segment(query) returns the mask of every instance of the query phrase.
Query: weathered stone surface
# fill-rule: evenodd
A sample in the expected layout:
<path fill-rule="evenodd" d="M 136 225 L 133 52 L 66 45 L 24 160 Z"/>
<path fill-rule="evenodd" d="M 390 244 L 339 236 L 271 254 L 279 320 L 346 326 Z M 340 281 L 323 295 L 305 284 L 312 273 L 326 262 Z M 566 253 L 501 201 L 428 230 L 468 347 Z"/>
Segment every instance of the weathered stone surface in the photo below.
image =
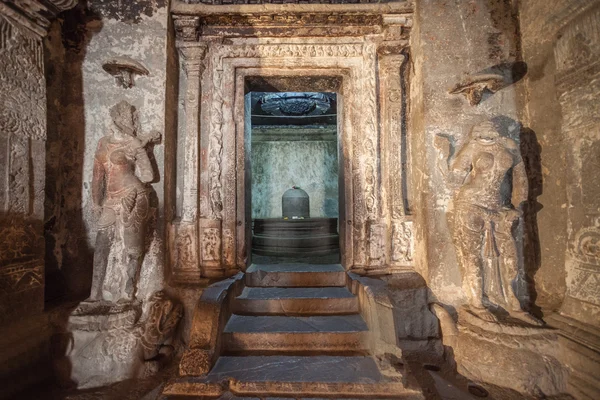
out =
<path fill-rule="evenodd" d="M 337 287 L 325 287 L 321 288 L 245 288 L 241 295 L 236 298 L 234 313 L 241 314 L 298 315 L 355 314 L 359 312 L 357 298 L 345 288 Z"/>
<path fill-rule="evenodd" d="M 152 296 L 148 315 L 145 320 L 141 320 L 142 312 L 142 302 L 117 304 L 99 301 L 91 303 L 87 302 L 82 303 L 72 312 L 65 330 L 59 334 L 62 342 L 71 342 L 64 357 L 55 361 L 56 371 L 63 384 L 70 384 L 80 388 L 88 388 L 102 386 L 127 379 L 144 377 L 154 374 L 166 362 L 165 358 L 169 358 L 172 352 L 172 348 L 164 352 L 173 342 L 173 336 L 182 314 L 182 307 L 171 300 L 161 291 Z"/>
<path fill-rule="evenodd" d="M 487 320 L 493 321 L 496 317 L 485 308 L 490 303 L 504 308 L 512 315 L 529 323 L 542 324 L 536 318 L 523 311 L 519 297 L 529 299 L 528 294 L 516 292 L 523 286 L 523 262 L 518 250 L 522 241 L 518 227 L 522 213 L 521 205 L 527 197 L 526 171 L 517 144 L 513 139 L 501 136 L 496 126 L 489 121 L 472 127 L 469 140 L 459 149 L 454 149 L 454 156 L 447 149 L 449 169 L 449 180 L 461 183 L 454 197 L 453 208 L 449 213 L 449 224 L 452 228 L 459 263 L 462 269 L 463 289 L 467 296 L 472 312 Z"/>
<path fill-rule="evenodd" d="M 224 351 L 237 352 L 243 351 L 249 354 L 253 353 L 318 351 L 323 353 L 350 352 L 365 352 L 367 344 L 367 326 L 359 315 L 335 316 L 286 317 L 282 316 L 246 316 L 232 315 L 223 332 Z M 311 343 L 311 347 L 307 347 L 307 343 Z"/>
<path fill-rule="evenodd" d="M 322 264 L 318 265 L 310 264 L 253 264 L 248 269 L 245 276 L 247 286 L 260 287 L 319 287 L 342 286 L 346 286 L 346 274 L 342 266 L 338 264 Z"/>
<path fill-rule="evenodd" d="M 2 396 L 11 396 L 25 385 L 31 385 L 48 378 L 48 371 L 50 329 L 47 316 L 43 315 L 45 273 L 43 232 L 46 146 L 47 134 L 46 118 L 47 102 L 43 40 L 52 19 L 60 12 L 73 7 L 77 2 L 69 0 L 56 0 L 44 1 L 31 0 L 19 2 L 0 2 L 0 86 L 2 93 L 0 101 L 0 334 L 2 341 L 0 355 L 0 381 L 3 387 Z"/>
<path fill-rule="evenodd" d="M 260 395 L 264 393 L 275 395 L 288 395 L 313 397 L 335 394 L 337 399 L 358 395 L 374 398 L 421 399 L 420 393 L 405 389 L 401 381 L 387 378 L 380 373 L 374 360 L 370 357 L 341 357 L 323 356 L 311 357 L 289 356 L 247 356 L 245 357 L 221 357 L 209 375 L 202 380 L 182 380 L 169 383 L 164 390 L 167 395 L 188 395 L 210 393 L 216 389 L 210 383 L 228 381 L 229 389 L 240 395 Z"/>
<path fill-rule="evenodd" d="M 496 398 L 566 396 L 592 400 L 600 397 L 597 373 L 600 357 L 598 158 L 599 9 L 597 0 L 562 0 L 439 2 L 434 0 L 374 2 L 218 4 L 214 1 L 144 0 L 129 2 L 87 0 L 50 26 L 51 17 L 76 4 L 73 0 L 0 1 L 0 75 L 3 95 L 0 106 L 0 317 L 2 397 L 17 386 L 48 375 L 50 320 L 66 339 L 56 353 L 76 352 L 55 361 L 65 381 L 75 376 L 85 386 L 135 376 L 128 367 L 152 374 L 172 355 L 167 343 L 179 334 L 189 343 L 168 392 L 177 395 L 245 396 L 401 398 L 420 395 L 407 388 L 422 386 L 431 397 L 458 368 L 465 389 L 470 378 L 472 392 Z M 320 152 L 338 140 L 339 198 L 339 220 L 341 266 L 256 266 L 229 280 L 252 262 L 250 193 L 253 150 L 247 92 L 335 92 L 337 105 L 337 129 L 319 132 Z M 120 189 L 148 187 L 147 196 L 116 195 L 100 220 L 115 236 L 97 228 L 93 204 L 101 202 L 102 168 L 92 166 L 97 143 L 107 131 L 109 109 L 123 100 L 140 111 L 139 127 L 125 111 L 124 127 L 164 132 L 164 142 L 128 147 L 123 162 L 106 162 Z M 98 268 L 92 298 L 108 300 L 80 304 L 68 328 L 66 314 L 51 319 L 42 302 L 89 295 L 94 249 Z M 373 360 L 349 358 L 327 366 L 314 351 L 371 354 Z M 300 376 L 288 376 L 263 354 L 274 352 L 293 358 L 306 355 L 305 361 L 280 363 Z M 293 115 L 276 94 L 264 104 L 270 113 Z M 331 381 L 331 369 L 345 370 L 357 367 L 357 380 Z M 254 156 L 267 146 L 266 129 L 259 129 Z M 305 129 L 288 142 L 291 148 L 314 134 Z M 447 363 L 437 377 L 420 369 L 435 369 L 443 354 Z M 244 372 L 223 365 L 230 351 Z M 151 295 L 160 289 L 185 303 L 185 311 L 164 295 Z M 315 96 L 314 110 L 324 111 L 325 97 Z M 540 328 L 532 315 L 543 318 L 554 329 Z M 123 216 L 141 229 L 126 231 Z M 180 333 L 176 327 L 182 311 L 185 316 Z M 295 165 L 310 158 L 299 153 Z M 80 396 L 100 396 L 100 389 Z M 479 125 L 492 120 L 495 129 Z M 120 164 L 128 173 L 115 173 Z"/>
<path fill-rule="evenodd" d="M 559 361 L 559 348 L 556 334 L 552 329 L 524 326 L 518 322 L 486 322 L 467 311 L 459 313 L 459 331 L 456 344 L 453 348 L 460 373 L 473 381 L 490 383 L 502 387 L 514 388 L 519 392 L 535 396 L 550 396 L 566 392 L 567 369 Z M 503 363 L 499 366 L 499 360 L 511 360 Z"/>

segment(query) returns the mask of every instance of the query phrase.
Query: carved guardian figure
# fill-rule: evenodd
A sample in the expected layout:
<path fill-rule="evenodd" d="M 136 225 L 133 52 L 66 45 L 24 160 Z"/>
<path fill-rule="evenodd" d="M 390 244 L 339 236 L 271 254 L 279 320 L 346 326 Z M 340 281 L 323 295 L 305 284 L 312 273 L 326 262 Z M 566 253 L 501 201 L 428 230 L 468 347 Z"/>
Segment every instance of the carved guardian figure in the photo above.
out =
<path fill-rule="evenodd" d="M 538 320 L 523 310 L 513 288 L 512 281 L 518 277 L 519 260 L 514 229 L 522 213 L 520 209 L 521 203 L 527 199 L 527 179 L 518 144 L 514 140 L 500 135 L 493 123 L 485 122 L 473 127 L 469 140 L 456 154 L 449 164 L 451 174 L 461 182 L 454 199 L 454 217 L 453 230 L 454 242 L 463 274 L 463 287 L 468 297 L 470 312 L 487 321 L 496 321 L 496 316 L 488 310 L 484 301 L 485 296 L 491 303 L 505 307 L 511 316 L 532 324 L 540 324 Z"/>
<path fill-rule="evenodd" d="M 109 109 L 112 122 L 110 132 L 99 141 L 95 155 L 92 186 L 92 196 L 95 209 L 100 212 L 94 257 L 92 289 L 88 301 L 111 300 L 106 298 L 107 291 L 118 300 L 131 301 L 135 300 L 136 284 L 144 253 L 147 223 L 149 216 L 149 200 L 150 188 L 148 184 L 154 179 L 152 166 L 145 146 L 151 141 L 157 139 L 156 135 L 149 138 L 137 138 L 137 116 L 135 107 L 124 100 Z M 114 293 L 113 275 L 106 273 L 110 263 L 117 263 L 116 268 L 126 272 L 126 281 L 120 285 L 120 293 Z"/>

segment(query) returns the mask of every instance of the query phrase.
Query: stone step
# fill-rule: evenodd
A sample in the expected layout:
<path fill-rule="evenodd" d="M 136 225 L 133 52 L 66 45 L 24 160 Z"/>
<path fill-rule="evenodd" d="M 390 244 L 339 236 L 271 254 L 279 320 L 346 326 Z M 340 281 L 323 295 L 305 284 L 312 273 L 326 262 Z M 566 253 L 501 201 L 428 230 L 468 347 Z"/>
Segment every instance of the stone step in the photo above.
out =
<path fill-rule="evenodd" d="M 307 317 L 279 316 L 247 316 L 233 314 L 225 326 L 222 338 L 222 348 L 230 354 L 279 354 L 283 353 L 306 354 L 326 353 L 345 354 L 367 354 L 368 327 L 360 315 L 311 316 Z"/>
<path fill-rule="evenodd" d="M 422 399 L 422 393 L 404 388 L 401 376 L 387 377 L 382 374 L 373 358 L 366 356 L 245 356 L 241 357 L 221 356 L 205 378 L 180 378 L 167 384 L 164 393 L 173 396 L 195 396 L 220 397 L 224 399 L 249 398 L 276 399 L 280 397 L 287 398 L 309 398 L 362 399 L 366 398 L 377 399 Z M 233 395 L 224 395 L 227 390 Z"/>
<path fill-rule="evenodd" d="M 263 288 L 259 287 L 246 287 L 234 303 L 233 312 L 237 314 L 252 315 L 310 315 L 355 314 L 359 313 L 358 299 L 345 287 L 282 288 L 276 287 Z"/>
<path fill-rule="evenodd" d="M 343 267 L 339 264 L 299 264 L 253 264 L 247 270 L 245 275 L 246 279 L 246 285 L 252 287 L 340 287 L 346 285 L 346 273 Z"/>

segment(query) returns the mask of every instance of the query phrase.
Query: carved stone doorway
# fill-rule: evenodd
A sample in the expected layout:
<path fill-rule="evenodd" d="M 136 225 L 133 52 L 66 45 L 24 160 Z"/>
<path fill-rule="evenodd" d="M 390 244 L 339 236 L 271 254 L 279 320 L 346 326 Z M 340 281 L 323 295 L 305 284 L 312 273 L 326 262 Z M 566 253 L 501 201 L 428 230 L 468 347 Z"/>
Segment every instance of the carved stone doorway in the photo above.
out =
<path fill-rule="evenodd" d="M 338 136 L 340 167 L 340 226 L 341 260 L 345 269 L 364 274 L 389 273 L 396 269 L 412 269 L 412 219 L 410 212 L 408 186 L 409 158 L 407 121 L 407 63 L 410 17 L 405 14 L 355 14 L 351 13 L 292 15 L 282 21 L 281 17 L 222 15 L 191 16 L 174 15 L 181 66 L 180 98 L 184 109 L 176 142 L 185 152 L 184 168 L 178 171 L 172 184 L 183 197 L 181 204 L 166 208 L 176 210 L 170 221 L 169 254 L 173 281 L 198 284 L 202 279 L 226 277 L 246 268 L 249 258 L 246 180 L 246 150 L 244 144 L 244 94 L 261 87 L 279 91 L 331 91 L 339 94 Z"/>

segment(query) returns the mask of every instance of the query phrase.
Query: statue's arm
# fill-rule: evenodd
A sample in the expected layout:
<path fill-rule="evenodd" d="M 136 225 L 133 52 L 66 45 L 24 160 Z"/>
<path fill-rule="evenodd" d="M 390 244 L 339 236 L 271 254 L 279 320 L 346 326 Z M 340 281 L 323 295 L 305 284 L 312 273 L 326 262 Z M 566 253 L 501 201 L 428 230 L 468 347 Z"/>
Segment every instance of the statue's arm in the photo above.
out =
<path fill-rule="evenodd" d="M 512 196 L 511 201 L 515 208 L 519 208 L 523 202 L 527 201 L 528 193 L 528 181 L 526 172 L 524 164 L 520 156 L 518 156 L 517 164 L 513 167 L 512 178 L 513 185 L 512 192 Z"/>
<path fill-rule="evenodd" d="M 145 147 L 142 146 L 137 148 L 135 156 L 137 169 L 138 167 L 139 178 L 142 182 L 147 183 L 152 182 L 154 178 L 153 169 Z"/>
<path fill-rule="evenodd" d="M 455 183 L 463 183 L 467 175 L 472 169 L 472 162 L 473 148 L 471 144 L 467 143 L 458 151 L 455 157 L 450 160 L 449 165 L 449 169 L 451 173 L 452 179 Z"/>
<path fill-rule="evenodd" d="M 98 158 L 98 154 L 100 151 L 100 145 L 99 145 L 94 161 L 93 173 L 92 184 L 92 199 L 94 206 L 98 207 L 102 206 L 104 198 L 105 189 L 106 173 L 104 167 L 102 163 Z"/>

